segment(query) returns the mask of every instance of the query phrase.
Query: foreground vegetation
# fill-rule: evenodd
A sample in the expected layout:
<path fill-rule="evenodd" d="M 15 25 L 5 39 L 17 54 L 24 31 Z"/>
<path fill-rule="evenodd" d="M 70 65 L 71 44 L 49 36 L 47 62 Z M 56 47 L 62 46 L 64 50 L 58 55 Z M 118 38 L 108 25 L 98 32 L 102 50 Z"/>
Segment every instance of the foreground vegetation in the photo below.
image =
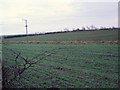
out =
<path fill-rule="evenodd" d="M 50 45 L 20 44 L 6 44 L 8 45 L 3 45 L 3 67 L 5 68 L 3 71 L 12 69 L 10 73 L 6 75 L 8 80 L 12 78 L 14 74 L 12 74 L 14 70 L 12 68 L 14 64 L 15 66 L 15 60 L 18 60 L 19 63 L 17 64 L 20 68 L 24 65 L 23 61 L 24 62 L 23 58 L 27 58 L 28 61 L 37 61 L 37 63 L 33 64 L 27 69 L 18 77 L 11 81 L 10 85 L 6 86 L 4 83 L 3 87 L 14 87 L 18 88 L 22 87 L 27 88 L 31 87 L 34 88 L 53 88 L 51 87 L 63 88 L 67 87 L 68 88 L 96 88 L 117 88 L 118 86 L 118 45 L 116 44 L 99 44 L 71 45 L 53 45 L 55 44 Z M 6 73 L 5 71 L 4 74 Z M 6 78 L 2 78 L 5 79 L 6 79 Z"/>

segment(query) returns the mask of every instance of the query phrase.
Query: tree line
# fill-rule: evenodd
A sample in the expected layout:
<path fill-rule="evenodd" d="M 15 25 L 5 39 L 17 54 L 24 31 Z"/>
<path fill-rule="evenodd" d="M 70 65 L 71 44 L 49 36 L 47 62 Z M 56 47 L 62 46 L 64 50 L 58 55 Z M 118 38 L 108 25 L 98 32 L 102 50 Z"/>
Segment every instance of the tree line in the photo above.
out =
<path fill-rule="evenodd" d="M 41 31 L 39 34 L 39 32 L 32 34 L 25 34 L 11 35 L 3 35 L 2 38 L 8 38 L 21 37 L 31 36 L 42 35 L 52 34 L 61 33 L 73 32 L 86 31 L 92 31 L 105 30 L 118 30 L 119 28 L 112 26 L 114 27 L 102 27 L 98 28 L 92 25 L 93 26 L 88 26 L 80 28 L 82 29 L 78 28 L 70 30 L 68 28 L 64 28 L 66 29 L 60 31 L 52 32 L 41 33 Z"/>

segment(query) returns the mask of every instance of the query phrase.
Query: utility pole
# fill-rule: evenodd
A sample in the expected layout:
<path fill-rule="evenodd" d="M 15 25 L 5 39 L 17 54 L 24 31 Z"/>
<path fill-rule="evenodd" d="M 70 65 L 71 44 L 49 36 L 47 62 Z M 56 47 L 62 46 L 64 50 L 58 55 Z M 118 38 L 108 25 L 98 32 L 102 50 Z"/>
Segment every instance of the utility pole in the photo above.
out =
<path fill-rule="evenodd" d="M 27 19 L 24 19 L 25 23 L 25 24 L 26 36 L 27 44 L 28 42 L 28 31 L 27 27 L 28 27 L 27 23 Z"/>

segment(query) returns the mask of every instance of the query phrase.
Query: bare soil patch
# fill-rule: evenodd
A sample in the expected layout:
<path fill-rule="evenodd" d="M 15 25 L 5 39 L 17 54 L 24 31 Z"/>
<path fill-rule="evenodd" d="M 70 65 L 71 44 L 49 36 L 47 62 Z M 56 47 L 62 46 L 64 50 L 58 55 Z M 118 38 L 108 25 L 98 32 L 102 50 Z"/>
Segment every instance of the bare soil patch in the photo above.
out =
<path fill-rule="evenodd" d="M 94 43 L 99 44 L 119 44 L 120 42 L 120 41 L 115 40 L 117 41 L 102 41 L 104 40 L 100 41 L 81 41 L 77 40 L 75 41 L 27 41 L 29 42 L 23 41 L 12 41 L 2 42 L 2 44 L 61 44 L 65 45 L 68 44 L 90 44 Z"/>

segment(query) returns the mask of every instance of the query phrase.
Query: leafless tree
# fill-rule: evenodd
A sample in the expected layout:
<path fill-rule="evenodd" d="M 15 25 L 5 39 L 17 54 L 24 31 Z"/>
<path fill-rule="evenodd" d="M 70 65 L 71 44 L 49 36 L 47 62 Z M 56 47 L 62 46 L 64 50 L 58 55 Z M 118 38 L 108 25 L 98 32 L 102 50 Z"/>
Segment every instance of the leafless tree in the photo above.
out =
<path fill-rule="evenodd" d="M 24 58 L 20 52 L 18 53 L 17 53 L 11 49 L 5 48 L 11 51 L 15 57 L 13 61 L 16 63 L 12 64 L 14 65 L 8 66 L 3 65 L 2 69 L 3 75 L 3 83 L 2 81 L 3 85 L 4 88 L 14 87 L 14 81 L 21 79 L 24 72 L 31 67 L 33 66 L 31 65 L 38 64 L 36 63 L 40 60 L 42 60 L 48 56 L 49 56 L 55 53 L 55 51 L 54 53 L 55 49 L 48 51 L 42 52 L 44 53 L 39 54 L 32 58 L 28 58 L 27 56 L 26 59 L 24 55 Z M 21 66 L 19 62 L 21 61 Z"/>

